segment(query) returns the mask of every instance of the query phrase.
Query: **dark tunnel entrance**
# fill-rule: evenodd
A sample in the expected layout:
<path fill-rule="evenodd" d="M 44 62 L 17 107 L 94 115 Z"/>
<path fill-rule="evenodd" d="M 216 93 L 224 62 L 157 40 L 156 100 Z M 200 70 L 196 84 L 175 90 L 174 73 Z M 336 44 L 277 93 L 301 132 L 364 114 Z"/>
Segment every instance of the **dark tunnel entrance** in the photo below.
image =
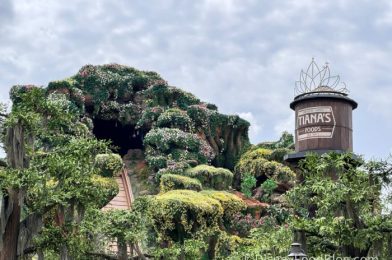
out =
<path fill-rule="evenodd" d="M 113 151 L 119 153 L 122 157 L 127 153 L 129 149 L 143 149 L 143 134 L 140 130 L 136 130 L 133 125 L 123 125 L 119 122 L 114 120 L 110 120 L 94 119 L 93 121 L 94 125 L 93 132 L 97 139 L 110 140 L 112 144 L 118 148 L 118 150 Z"/>

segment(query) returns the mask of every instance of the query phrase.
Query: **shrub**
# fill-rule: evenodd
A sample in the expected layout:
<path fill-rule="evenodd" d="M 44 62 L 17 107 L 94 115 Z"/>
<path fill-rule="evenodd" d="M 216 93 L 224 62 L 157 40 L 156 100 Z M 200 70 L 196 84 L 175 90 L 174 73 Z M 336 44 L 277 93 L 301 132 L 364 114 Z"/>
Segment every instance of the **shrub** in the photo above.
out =
<path fill-rule="evenodd" d="M 276 182 L 275 181 L 271 179 L 268 179 L 264 182 L 263 182 L 261 186 L 264 193 L 263 198 L 263 199 L 265 202 L 269 202 L 270 198 L 270 197 L 273 192 L 277 187 L 278 186 Z"/>
<path fill-rule="evenodd" d="M 239 213 L 246 209 L 246 206 L 242 199 L 241 199 L 237 196 L 233 194 L 223 191 L 206 190 L 204 191 L 199 192 L 204 195 L 212 198 L 218 200 L 221 204 L 223 208 L 224 212 L 223 220 L 224 220 L 223 224 L 227 226 L 231 225 L 234 215 Z"/>
<path fill-rule="evenodd" d="M 137 123 L 136 126 L 138 128 L 144 127 L 147 128 L 151 128 L 155 123 L 159 116 L 163 113 L 164 109 L 161 107 L 158 106 L 154 107 L 149 107 L 145 108 L 141 114 L 140 118 Z"/>
<path fill-rule="evenodd" d="M 167 86 L 167 84 L 157 84 L 144 91 L 144 95 L 152 100 L 152 105 L 167 106 L 174 106 L 174 107 L 178 106 L 179 108 L 186 109 L 188 106 L 200 103 L 200 100 L 192 94 L 175 87 Z"/>
<path fill-rule="evenodd" d="M 68 90 L 72 87 L 73 83 L 72 77 L 68 79 L 55 81 L 49 82 L 47 89 L 48 91 L 63 90 Z"/>
<path fill-rule="evenodd" d="M 166 167 L 171 160 L 178 162 L 191 160 L 200 163 L 205 163 L 213 159 L 215 155 L 210 145 L 196 135 L 194 134 L 188 133 L 178 129 L 164 128 L 154 128 L 145 136 L 144 143 L 146 147 L 146 159 L 151 167 L 160 166 L 155 168 L 157 170 Z"/>
<path fill-rule="evenodd" d="M 200 231 L 218 228 L 219 221 L 223 215 L 223 209 L 219 201 L 204 195 L 198 192 L 189 190 L 172 190 L 152 197 L 150 208 L 153 218 L 153 226 L 158 235 L 158 240 L 163 241 L 176 241 L 183 242 L 184 239 L 194 237 Z"/>
<path fill-rule="evenodd" d="M 272 160 L 283 163 L 282 162 L 284 161 L 284 156 L 292 152 L 293 151 L 287 148 L 278 148 L 274 150 L 272 150 L 274 151 L 270 154 L 269 159 Z"/>
<path fill-rule="evenodd" d="M 236 178 L 236 182 L 242 179 L 242 175 L 248 173 L 252 174 L 256 179 L 270 178 L 278 182 L 287 182 L 293 180 L 296 174 L 288 167 L 276 161 L 270 161 L 273 151 L 261 148 L 257 148 L 259 149 L 249 151 L 242 156 L 240 160 L 237 164 L 235 168 Z"/>
<path fill-rule="evenodd" d="M 123 162 L 121 156 L 117 154 L 97 154 L 95 158 L 95 166 L 100 169 L 100 173 L 102 176 L 109 177 L 116 176 L 120 174 L 121 174 L 121 170 L 123 169 Z"/>
<path fill-rule="evenodd" d="M 186 176 L 198 179 L 202 183 L 203 187 L 212 188 L 218 190 L 222 190 L 229 189 L 232 183 L 233 177 L 233 173 L 225 168 L 217 168 L 212 166 L 206 165 L 199 165 L 195 167 L 187 170 L 183 173 Z"/>
<path fill-rule="evenodd" d="M 184 111 L 180 109 L 176 108 L 171 108 L 162 113 L 158 118 L 156 123 L 158 127 L 162 127 L 177 128 L 186 131 L 190 131 L 193 129 L 193 125 L 191 120 L 187 113 Z"/>
<path fill-rule="evenodd" d="M 203 188 L 199 180 L 184 176 L 173 174 L 165 174 L 161 176 L 160 181 L 160 188 L 161 192 L 166 192 L 170 190 L 178 189 L 182 189 L 199 191 Z"/>
<path fill-rule="evenodd" d="M 253 175 L 249 174 L 245 174 L 242 176 L 241 187 L 241 192 L 245 194 L 244 195 L 248 197 L 248 198 L 252 196 L 252 192 L 256 185 L 256 179 Z"/>
<path fill-rule="evenodd" d="M 185 170 L 189 168 L 190 168 L 190 166 L 186 161 L 182 161 L 178 162 L 171 160 L 169 160 L 168 159 L 166 168 L 162 168 L 157 172 L 156 177 L 157 181 L 159 181 L 160 177 L 161 176 L 165 174 L 173 174 L 182 175 Z"/>
<path fill-rule="evenodd" d="M 243 154 L 241 158 L 241 160 L 253 160 L 261 158 L 268 159 L 270 159 L 270 157 L 273 152 L 272 150 L 263 148 L 258 148 L 256 149 L 250 150 Z"/>
<path fill-rule="evenodd" d="M 119 188 L 117 182 L 112 178 L 103 177 L 98 175 L 93 175 L 91 179 L 92 183 L 90 187 L 90 191 L 86 190 L 82 191 L 85 193 L 90 195 L 88 196 L 95 195 L 96 197 L 101 199 L 95 201 L 96 205 L 100 208 L 104 206 L 119 193 Z"/>

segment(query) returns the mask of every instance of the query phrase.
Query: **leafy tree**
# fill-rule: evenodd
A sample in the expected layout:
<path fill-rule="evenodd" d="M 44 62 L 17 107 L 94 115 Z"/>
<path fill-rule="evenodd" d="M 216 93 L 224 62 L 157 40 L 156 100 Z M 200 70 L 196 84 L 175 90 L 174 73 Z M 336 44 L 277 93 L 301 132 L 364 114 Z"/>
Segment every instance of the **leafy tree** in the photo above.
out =
<path fill-rule="evenodd" d="M 46 249 L 50 249 L 61 255 L 62 259 L 67 259 L 71 254 L 77 257 L 87 250 L 88 245 L 86 237 L 81 232 L 79 225 L 83 218 L 85 210 L 90 207 L 99 208 L 106 204 L 117 192 L 118 188 L 113 179 L 99 176 L 99 170 L 94 164 L 96 154 L 110 153 L 107 143 L 97 140 L 91 135 L 87 126 L 81 122 L 80 116 L 63 94 L 49 93 L 44 89 L 32 86 L 14 86 L 11 91 L 11 97 L 13 104 L 11 112 L 4 116 L 6 132 L 4 141 L 8 164 L 0 170 L 0 200 L 1 204 L 0 213 L 0 248 L 0 259 L 14 259 L 27 253 L 40 252 Z"/>
<path fill-rule="evenodd" d="M 295 186 L 288 194 L 289 200 L 297 213 L 293 223 L 295 229 L 305 232 L 310 255 L 331 254 L 338 254 L 353 257 L 367 256 L 371 254 L 379 256 L 383 255 L 382 244 L 390 236 L 392 229 L 392 222 L 390 216 L 381 214 L 380 196 L 381 178 L 383 169 L 373 163 L 366 164 L 360 159 L 356 158 L 351 154 L 341 154 L 332 153 L 321 156 L 310 155 L 300 164 L 303 181 Z"/>
<path fill-rule="evenodd" d="M 134 251 L 140 259 L 146 259 L 139 245 L 140 241 L 145 241 L 147 237 L 152 218 L 148 209 L 148 198 L 143 197 L 139 197 L 132 203 L 132 209 L 126 210 L 112 209 L 104 212 L 97 209 L 91 209 L 86 213 L 86 217 L 81 224 L 83 228 L 89 232 L 94 237 L 99 240 L 95 249 L 87 253 L 91 256 L 110 257 L 105 251 L 108 247 L 108 242 L 117 242 L 118 250 L 117 258 L 121 260 L 124 259 L 128 259 L 128 250 L 131 251 L 132 256 Z"/>

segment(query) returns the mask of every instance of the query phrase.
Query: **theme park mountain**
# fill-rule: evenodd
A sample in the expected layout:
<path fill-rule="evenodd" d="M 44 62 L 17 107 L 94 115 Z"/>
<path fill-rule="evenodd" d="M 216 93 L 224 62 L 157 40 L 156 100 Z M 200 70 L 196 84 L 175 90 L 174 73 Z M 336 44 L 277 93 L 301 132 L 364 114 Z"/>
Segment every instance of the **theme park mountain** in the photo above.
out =
<path fill-rule="evenodd" d="M 169 84 L 155 72 L 143 71 L 117 64 L 99 65 L 85 65 L 77 74 L 67 79 L 51 82 L 45 87 L 18 85 L 11 88 L 10 95 L 13 104 L 9 112 L 2 106 L 0 113 L 3 144 L 8 157 L 0 164 L 0 260 L 37 257 L 43 259 L 238 259 L 245 257 L 286 256 L 294 234 L 306 234 L 309 254 L 318 254 L 367 255 L 381 248 L 385 251 L 388 238 L 380 234 L 389 233 L 389 223 L 379 213 L 378 198 L 381 181 L 367 178 L 361 169 L 366 168 L 382 176 L 389 164 L 367 164 L 349 154 L 312 155 L 299 165 L 287 165 L 282 158 L 294 150 L 293 136 L 284 132 L 278 141 L 251 145 L 248 136 L 249 123 L 238 116 L 221 114 L 215 105 L 203 102 L 193 95 Z M 334 189 L 324 173 L 333 166 L 338 177 L 350 173 L 350 179 L 334 177 L 334 185 L 343 189 Z M 336 217 L 336 205 L 342 205 L 343 201 L 353 202 L 347 215 Z M 361 238 L 364 233 L 375 235 Z M 352 234 L 353 229 L 363 232 Z M 381 221 L 386 224 L 379 228 Z"/>

